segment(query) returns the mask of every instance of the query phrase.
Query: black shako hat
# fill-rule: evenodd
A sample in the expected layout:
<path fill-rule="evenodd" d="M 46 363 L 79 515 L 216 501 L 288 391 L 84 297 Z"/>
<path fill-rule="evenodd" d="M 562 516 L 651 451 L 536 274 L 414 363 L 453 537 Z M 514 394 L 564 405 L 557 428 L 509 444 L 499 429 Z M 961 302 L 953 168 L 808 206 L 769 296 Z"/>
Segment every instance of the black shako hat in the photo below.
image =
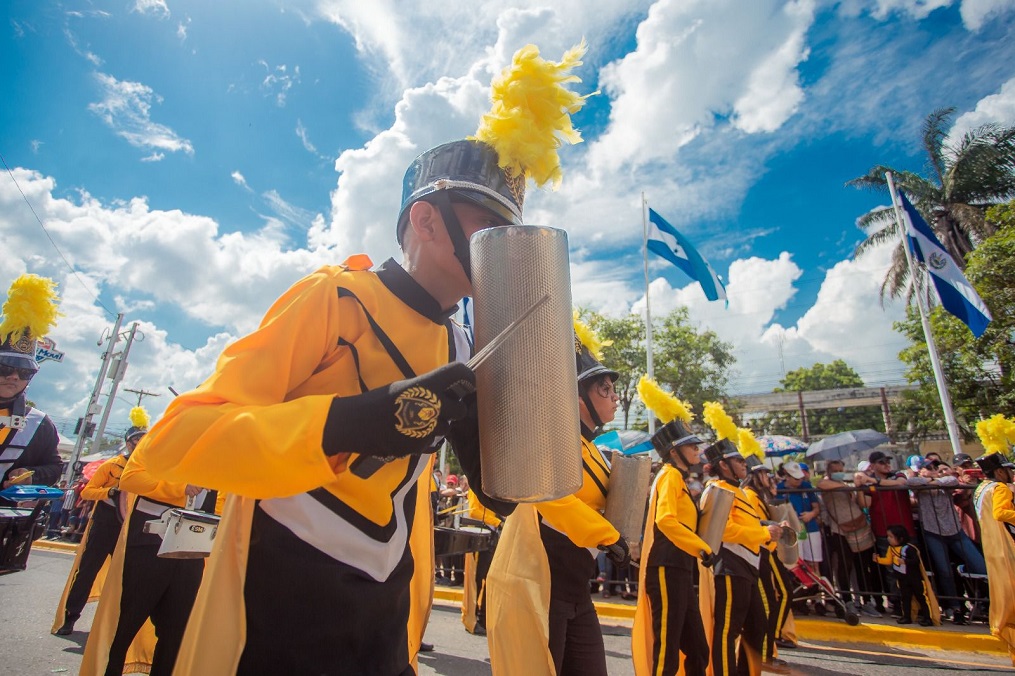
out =
<path fill-rule="evenodd" d="M 578 383 L 580 387 L 585 384 L 603 375 L 608 375 L 612 381 L 616 381 L 619 377 L 619 372 L 609 369 L 596 359 L 588 348 L 579 339 L 576 334 L 575 338 L 576 356 L 576 366 Z"/>
<path fill-rule="evenodd" d="M 704 442 L 699 437 L 692 433 L 683 421 L 679 419 L 675 419 L 661 427 L 651 438 L 652 445 L 659 454 L 665 458 L 670 449 L 686 444 L 699 444 Z"/>
<path fill-rule="evenodd" d="M 1002 468 L 1008 461 L 1006 457 L 1000 453 L 995 452 L 984 455 L 974 461 L 982 471 L 987 474 Z"/>
<path fill-rule="evenodd" d="M 727 439 L 722 439 L 709 446 L 704 449 L 703 454 L 705 461 L 715 467 L 721 459 L 738 458 L 743 458 L 733 443 Z"/>

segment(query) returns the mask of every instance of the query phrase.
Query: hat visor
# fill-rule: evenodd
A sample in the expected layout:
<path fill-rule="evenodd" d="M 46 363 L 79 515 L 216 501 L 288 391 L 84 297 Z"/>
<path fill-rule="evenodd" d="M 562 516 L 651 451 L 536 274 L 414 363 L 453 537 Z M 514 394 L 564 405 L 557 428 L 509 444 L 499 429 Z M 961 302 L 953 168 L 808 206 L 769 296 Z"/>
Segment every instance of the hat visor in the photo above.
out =
<path fill-rule="evenodd" d="M 689 435 L 672 442 L 671 447 L 677 447 L 690 444 L 697 445 L 704 443 L 700 438 L 695 435 Z"/>
<path fill-rule="evenodd" d="M 5 351 L 0 353 L 0 365 L 8 366 L 13 368 L 28 369 L 35 371 L 39 370 L 38 364 L 35 359 L 24 354 L 15 352 Z"/>
<path fill-rule="evenodd" d="M 479 192 L 463 189 L 451 189 L 452 202 L 458 198 L 486 209 L 492 212 L 505 220 L 507 224 L 520 225 L 522 224 L 520 217 L 503 203 L 489 196 Z"/>
<path fill-rule="evenodd" d="M 578 383 L 581 384 L 587 381 L 607 374 L 614 383 L 619 377 L 619 372 L 611 370 L 600 364 L 597 364 L 578 375 Z"/>

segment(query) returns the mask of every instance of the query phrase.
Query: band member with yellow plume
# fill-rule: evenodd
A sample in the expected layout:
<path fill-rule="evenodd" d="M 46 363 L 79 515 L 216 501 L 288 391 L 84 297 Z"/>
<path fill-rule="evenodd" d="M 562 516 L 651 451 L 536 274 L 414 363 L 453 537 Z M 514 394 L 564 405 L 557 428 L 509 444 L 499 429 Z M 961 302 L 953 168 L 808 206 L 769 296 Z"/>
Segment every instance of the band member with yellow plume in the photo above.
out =
<path fill-rule="evenodd" d="M 792 577 L 776 554 L 777 544 L 773 541 L 760 550 L 759 578 L 753 603 L 760 602 L 764 610 L 766 622 L 761 649 L 761 656 L 764 670 L 779 673 L 789 673 L 787 662 L 776 657 L 776 643 L 790 611 Z M 748 475 L 743 484 L 744 491 L 763 523 L 774 523 L 770 507 L 775 495 L 775 485 L 771 479 L 769 468 L 763 464 L 764 452 L 750 429 L 740 428 L 738 432 L 738 447 L 746 460 Z M 785 533 L 790 524 L 781 522 Z"/>
<path fill-rule="evenodd" d="M 124 435 L 124 450 L 101 464 L 81 492 L 81 498 L 95 502 L 89 522 L 77 551 L 57 613 L 52 631 L 57 635 L 70 635 L 87 601 L 99 599 L 107 570 L 108 563 L 114 552 L 123 522 L 121 511 L 120 477 L 131 453 L 147 431 L 151 421 L 144 407 L 138 406 L 131 409 L 129 416 L 131 425 Z"/>
<path fill-rule="evenodd" d="M 464 557 L 464 583 L 462 613 L 462 620 L 466 630 L 475 635 L 486 635 L 486 578 L 495 553 L 495 548 L 467 553 Z M 482 504 L 474 491 L 470 488 L 467 493 L 467 505 L 469 518 L 495 529 L 500 528 L 503 522 L 500 516 Z"/>
<path fill-rule="evenodd" d="M 179 674 L 272 673 L 413 674 L 434 591 L 432 517 L 428 492 L 433 454 L 447 436 L 479 498 L 497 513 L 508 514 L 514 507 L 488 498 L 482 492 L 475 397 L 460 400 L 459 393 L 475 385 L 475 375 L 466 365 L 472 350 L 464 329 L 451 319 L 461 298 L 473 294 L 468 238 L 482 229 L 521 223 L 525 184 L 559 181 L 558 146 L 579 140 L 568 116 L 582 106 L 583 98 L 565 89 L 586 48 L 583 44 L 568 51 L 560 63 L 547 62 L 532 45 L 522 48 L 493 85 L 494 107 L 473 139 L 456 140 L 423 152 L 407 169 L 394 233 L 404 256 L 375 268 L 366 254 L 352 255 L 340 266 L 326 266 L 295 284 L 269 310 L 260 327 L 225 349 L 212 376 L 194 391 L 178 396 L 135 453 L 160 479 L 212 487 L 230 494 L 178 663 Z"/>
<path fill-rule="evenodd" d="M 602 343 L 586 325 L 576 320 L 576 359 L 582 439 L 583 485 L 575 494 L 553 501 L 521 506 L 508 519 L 487 579 L 489 606 L 487 617 L 491 665 L 495 676 L 566 674 L 586 676 L 606 676 L 606 657 L 599 620 L 590 596 L 589 580 L 595 576 L 595 549 L 603 550 L 618 567 L 630 562 L 628 543 L 602 515 L 609 487 L 610 466 L 593 441 L 602 426 L 613 420 L 620 400 L 613 386 L 620 374 L 600 364 Z"/>
<path fill-rule="evenodd" d="M 0 445 L 0 487 L 5 488 L 15 484 L 53 485 L 59 479 L 62 463 L 57 451 L 59 438 L 55 425 L 44 412 L 27 404 L 25 392 L 30 382 L 39 370 L 36 354 L 38 340 L 46 335 L 54 325 L 59 314 L 55 286 L 52 280 L 32 274 L 23 274 L 12 282 L 2 309 L 3 318 L 0 322 Z M 0 497 L 0 506 L 12 504 Z"/>
<path fill-rule="evenodd" d="M 989 621 L 991 633 L 1004 641 L 1015 666 L 1015 502 L 1011 488 L 1014 466 L 1005 455 L 1015 440 L 1015 421 L 998 414 L 989 419 L 978 422 L 975 428 L 987 453 L 975 461 L 987 478 L 975 490 L 973 500 L 980 524 L 983 549 L 987 566 L 990 604 Z"/>
<path fill-rule="evenodd" d="M 642 402 L 664 424 L 652 437 L 652 444 L 664 462 L 652 485 L 642 547 L 638 601 L 632 634 L 632 652 L 636 676 L 667 676 L 682 673 L 688 676 L 704 676 L 709 662 L 709 648 L 694 587 L 697 562 L 715 563 L 712 549 L 697 534 L 699 512 L 686 486 L 689 468 L 698 463 L 699 445 L 703 441 L 687 428 L 693 417 L 686 405 L 675 396 L 661 389 L 655 381 L 643 376 L 636 387 Z"/>
<path fill-rule="evenodd" d="M 720 676 L 735 673 L 756 675 L 761 673 L 761 654 L 766 624 L 766 616 L 757 592 L 760 567 L 761 550 L 777 540 L 783 530 L 777 525 L 763 526 L 754 505 L 739 485 L 747 476 L 747 462 L 732 441 L 739 439 L 739 429 L 719 403 L 706 401 L 702 418 L 716 431 L 718 441 L 705 449 L 703 453 L 711 479 L 707 484 L 734 493 L 733 507 L 725 528 L 717 561 L 711 571 L 701 568 L 700 593 L 702 615 L 711 647 L 711 673 Z M 739 654 L 736 648 L 737 638 L 741 638 Z"/>

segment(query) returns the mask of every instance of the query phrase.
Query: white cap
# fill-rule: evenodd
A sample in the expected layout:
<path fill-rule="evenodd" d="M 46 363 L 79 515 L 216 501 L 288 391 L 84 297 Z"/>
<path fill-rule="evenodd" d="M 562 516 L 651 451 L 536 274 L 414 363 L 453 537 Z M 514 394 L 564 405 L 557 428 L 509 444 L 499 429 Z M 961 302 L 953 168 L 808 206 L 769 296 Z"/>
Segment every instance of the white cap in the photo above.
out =
<path fill-rule="evenodd" d="M 799 463 L 792 461 L 782 464 L 782 470 L 789 476 L 795 479 L 803 479 L 805 475 Z"/>
<path fill-rule="evenodd" d="M 865 472 L 869 470 L 871 466 L 870 462 L 866 460 L 859 462 L 857 469 L 858 472 Z"/>

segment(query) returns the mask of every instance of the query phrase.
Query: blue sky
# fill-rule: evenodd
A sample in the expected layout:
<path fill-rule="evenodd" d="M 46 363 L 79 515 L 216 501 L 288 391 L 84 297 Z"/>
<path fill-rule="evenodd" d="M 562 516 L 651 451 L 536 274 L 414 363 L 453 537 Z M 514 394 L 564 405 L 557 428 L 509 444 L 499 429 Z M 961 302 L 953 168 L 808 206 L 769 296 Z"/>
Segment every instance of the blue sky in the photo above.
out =
<path fill-rule="evenodd" d="M 99 365 L 98 337 L 121 311 L 145 336 L 133 349 L 125 386 L 159 392 L 192 387 L 208 375 L 222 346 L 253 327 L 272 300 L 304 273 L 364 250 L 379 262 L 397 254 L 393 234 L 402 172 L 414 156 L 432 145 L 471 134 L 488 104 L 488 84 L 517 48 L 532 42 L 553 60 L 585 36 L 589 44 L 579 92 L 600 91 L 574 119 L 587 142 L 563 152 L 565 181 L 558 192 L 530 191 L 525 219 L 569 230 L 575 302 L 612 314 L 644 311 L 640 195 L 691 239 L 729 284 L 730 307 L 706 303 L 700 289 L 660 259 L 651 262 L 653 316 L 686 304 L 694 321 L 732 342 L 740 362 L 733 392 L 770 391 L 785 370 L 842 357 L 873 385 L 901 382 L 900 338 L 890 330 L 902 307 L 877 303 L 888 252 L 852 261 L 857 217 L 887 200 L 842 185 L 877 163 L 924 172 L 919 130 L 929 111 L 955 106 L 955 135 L 986 122 L 1015 124 L 1015 0 L 751 0 L 491 2 L 394 3 L 335 0 L 243 1 L 126 0 L 65 3 L 4 2 L 0 152 L 11 170 L 0 178 L 0 223 L 10 254 L 0 262 L 0 285 L 27 270 L 58 280 L 65 316 L 52 335 L 67 356 L 62 364 L 48 363 L 30 389 L 33 399 L 60 421 L 81 415 Z M 119 396 L 110 427 L 125 427 L 129 396 Z M 145 402 L 158 414 L 169 394 Z"/>

